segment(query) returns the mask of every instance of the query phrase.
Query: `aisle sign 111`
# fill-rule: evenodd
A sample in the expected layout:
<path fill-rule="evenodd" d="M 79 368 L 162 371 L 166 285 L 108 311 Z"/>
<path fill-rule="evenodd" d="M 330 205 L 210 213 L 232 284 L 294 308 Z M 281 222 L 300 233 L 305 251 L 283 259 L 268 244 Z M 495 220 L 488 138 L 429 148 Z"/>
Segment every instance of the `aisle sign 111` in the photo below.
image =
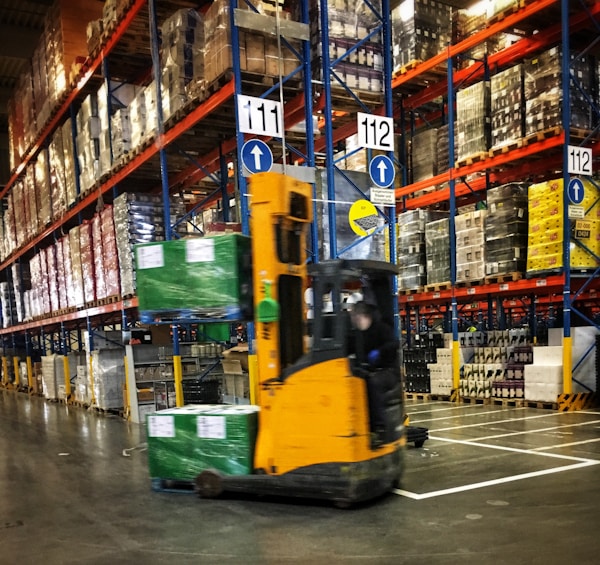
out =
<path fill-rule="evenodd" d="M 394 151 L 394 127 L 393 118 L 389 117 L 375 115 L 358 112 L 357 119 L 358 143 L 360 147 L 388 151 Z"/>
<path fill-rule="evenodd" d="M 568 174 L 591 176 L 593 172 L 592 167 L 592 149 L 576 146 L 568 145 Z"/>
<path fill-rule="evenodd" d="M 281 138 L 283 129 L 283 121 L 280 102 L 261 98 L 242 95 L 237 95 L 237 104 L 239 123 L 239 132 Z"/>

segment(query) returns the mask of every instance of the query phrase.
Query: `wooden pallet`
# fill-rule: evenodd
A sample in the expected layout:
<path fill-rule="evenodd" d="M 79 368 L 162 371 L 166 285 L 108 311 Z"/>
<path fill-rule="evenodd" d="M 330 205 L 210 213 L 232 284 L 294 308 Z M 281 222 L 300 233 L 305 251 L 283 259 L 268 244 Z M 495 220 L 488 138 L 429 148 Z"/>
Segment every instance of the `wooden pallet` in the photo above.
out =
<path fill-rule="evenodd" d="M 437 283 L 429 285 L 426 285 L 423 287 L 425 292 L 438 292 L 444 290 L 450 290 L 452 286 L 450 282 L 445 282 L 443 283 Z"/>
<path fill-rule="evenodd" d="M 490 398 L 490 404 L 495 405 L 506 407 L 511 407 L 518 408 L 523 407 L 523 399 L 509 398 Z"/>
<path fill-rule="evenodd" d="M 431 395 L 428 393 L 421 393 L 405 392 L 404 395 L 404 399 L 408 401 L 427 401 L 431 400 Z"/>
<path fill-rule="evenodd" d="M 414 294 L 423 292 L 423 287 L 418 287 L 414 289 L 404 289 L 398 290 L 398 294 L 402 296 L 409 296 Z"/>
<path fill-rule="evenodd" d="M 558 410 L 558 402 L 531 401 L 533 400 L 523 400 L 523 406 L 529 408 L 533 408 L 551 410 Z"/>
<path fill-rule="evenodd" d="M 575 128 L 570 128 L 569 132 L 570 134 L 570 138 L 574 140 L 579 140 L 579 141 L 588 139 L 596 141 L 600 138 L 600 133 L 596 130 L 594 131 L 585 129 Z"/>
<path fill-rule="evenodd" d="M 489 154 L 486 150 L 486 152 L 480 152 L 461 159 L 456 161 L 456 168 L 468 166 L 484 161 L 489 158 Z"/>
<path fill-rule="evenodd" d="M 475 286 L 479 286 L 486 283 L 485 282 L 484 280 L 472 280 L 470 281 L 458 281 L 455 283 L 455 287 L 458 288 L 470 288 Z"/>
<path fill-rule="evenodd" d="M 500 283 L 511 282 L 515 282 L 523 278 L 523 273 L 519 272 L 513 272 L 511 273 L 503 274 L 499 274 L 485 277 L 485 284 Z"/>
<path fill-rule="evenodd" d="M 532 143 L 540 142 L 545 140 L 559 135 L 563 132 L 562 127 L 556 126 L 551 128 L 550 128 L 533 133 L 525 137 L 522 141 L 524 146 L 528 145 Z"/>
<path fill-rule="evenodd" d="M 519 139 L 505 144 L 501 146 L 490 149 L 488 154 L 490 158 L 500 155 L 505 154 L 520 148 L 523 147 L 523 139 Z"/>
<path fill-rule="evenodd" d="M 460 398 L 460 402 L 464 404 L 483 405 L 489 404 L 491 400 L 490 398 L 469 397 L 465 397 L 461 396 Z"/>

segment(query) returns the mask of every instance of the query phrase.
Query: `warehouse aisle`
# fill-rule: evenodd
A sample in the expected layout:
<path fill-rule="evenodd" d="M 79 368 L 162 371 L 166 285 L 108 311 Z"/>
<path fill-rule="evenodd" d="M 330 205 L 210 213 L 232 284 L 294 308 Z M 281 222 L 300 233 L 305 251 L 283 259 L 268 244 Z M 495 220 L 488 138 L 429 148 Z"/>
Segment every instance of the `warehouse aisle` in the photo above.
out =
<path fill-rule="evenodd" d="M 324 563 L 445 564 L 594 563 L 600 550 L 597 528 L 600 486 L 600 413 L 558 414 L 550 411 L 441 403 L 407 404 L 412 421 L 430 427 L 432 437 L 421 450 L 407 449 L 407 472 L 402 491 L 370 505 L 343 512 L 326 504 L 310 504 L 268 499 L 199 500 L 194 495 L 154 493 L 150 490 L 141 428 L 116 418 L 100 417 L 88 412 L 0 390 L 0 563 L 89 564 L 117 564 Z M 530 478 L 513 481 L 514 475 L 528 473 Z"/>

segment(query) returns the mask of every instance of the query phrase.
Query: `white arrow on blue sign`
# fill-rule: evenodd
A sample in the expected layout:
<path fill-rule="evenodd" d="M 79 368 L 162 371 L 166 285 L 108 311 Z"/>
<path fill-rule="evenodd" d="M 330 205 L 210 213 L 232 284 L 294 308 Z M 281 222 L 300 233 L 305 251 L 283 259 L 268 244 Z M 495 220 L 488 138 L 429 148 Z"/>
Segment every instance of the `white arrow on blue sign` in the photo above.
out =
<path fill-rule="evenodd" d="M 584 199 L 585 191 L 583 183 L 579 178 L 572 178 L 569 182 L 567 191 L 568 197 L 571 203 L 577 205 L 582 203 Z"/>
<path fill-rule="evenodd" d="M 264 142 L 258 139 L 253 139 L 244 143 L 241 150 L 241 157 L 244 167 L 251 173 L 267 172 L 271 170 L 273 163 L 273 155 L 268 145 Z"/>
<path fill-rule="evenodd" d="M 394 165 L 391 159 L 385 155 L 377 155 L 369 162 L 369 172 L 371 179 L 376 186 L 383 188 L 389 187 L 393 184 L 395 176 L 395 170 Z"/>

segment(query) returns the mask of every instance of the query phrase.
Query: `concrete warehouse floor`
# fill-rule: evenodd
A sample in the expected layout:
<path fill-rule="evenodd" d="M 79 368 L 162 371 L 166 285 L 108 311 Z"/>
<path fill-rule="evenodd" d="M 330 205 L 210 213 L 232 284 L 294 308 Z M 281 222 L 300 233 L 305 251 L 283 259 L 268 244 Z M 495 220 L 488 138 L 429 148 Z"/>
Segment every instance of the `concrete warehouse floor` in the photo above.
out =
<path fill-rule="evenodd" d="M 373 503 L 350 510 L 339 510 L 327 504 L 273 499 L 232 498 L 204 501 L 191 494 L 155 493 L 149 488 L 143 428 L 120 420 L 2 390 L 0 400 L 0 564 L 220 564 L 343 563 L 424 564 L 534 564 L 597 563 L 600 552 L 600 411 L 569 413 L 479 405 L 456 405 L 440 402 L 406 404 L 413 423 L 430 428 L 431 438 L 422 449 L 407 449 L 407 470 L 401 490 Z"/>

